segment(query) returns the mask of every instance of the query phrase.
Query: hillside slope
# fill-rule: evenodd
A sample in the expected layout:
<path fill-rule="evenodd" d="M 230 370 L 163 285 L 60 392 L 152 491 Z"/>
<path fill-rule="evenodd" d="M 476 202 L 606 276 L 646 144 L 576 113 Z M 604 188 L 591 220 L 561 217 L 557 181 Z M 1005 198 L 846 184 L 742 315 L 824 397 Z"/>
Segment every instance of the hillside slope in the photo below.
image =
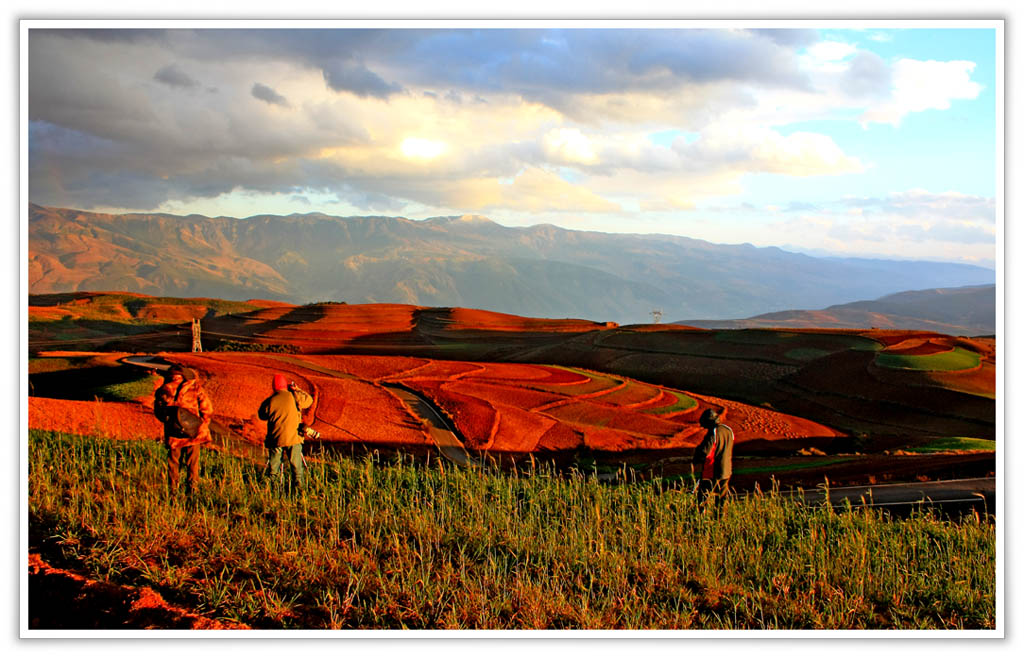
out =
<path fill-rule="evenodd" d="M 831 306 L 821 310 L 795 310 L 764 314 L 744 319 L 730 320 L 684 320 L 681 324 L 706 328 L 733 329 L 781 327 L 868 328 L 924 330 L 953 335 L 993 335 L 996 330 L 996 291 L 994 285 L 933 289 L 901 292 L 876 299 Z"/>
<path fill-rule="evenodd" d="M 111 215 L 31 205 L 29 216 L 29 292 L 34 293 L 117 290 L 181 297 L 259 298 L 292 302 L 334 301 L 468 307 L 534 317 L 581 317 L 599 321 L 645 322 L 656 307 L 668 317 L 731 317 L 849 302 L 915 288 L 989 284 L 995 280 L 992 270 L 961 264 L 853 259 L 825 259 L 749 245 L 721 245 L 677 236 L 612 234 L 567 230 L 548 225 L 521 228 L 505 227 L 481 217 L 441 218 L 419 221 L 390 217 L 333 217 L 321 214 L 235 218 L 151 214 Z"/>

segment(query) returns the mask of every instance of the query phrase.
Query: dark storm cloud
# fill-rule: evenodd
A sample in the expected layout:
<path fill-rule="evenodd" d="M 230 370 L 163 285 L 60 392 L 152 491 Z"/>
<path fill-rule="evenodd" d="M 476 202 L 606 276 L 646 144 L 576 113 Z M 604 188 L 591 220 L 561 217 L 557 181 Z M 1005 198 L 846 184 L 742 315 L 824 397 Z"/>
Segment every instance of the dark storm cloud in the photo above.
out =
<path fill-rule="evenodd" d="M 794 51 L 769 38 L 751 32 L 692 29 L 678 30 L 599 29 L 595 30 L 494 30 L 472 29 L 466 30 L 414 31 L 408 34 L 399 31 L 372 42 L 364 56 L 371 67 L 378 57 L 386 58 L 391 69 L 402 71 L 401 83 L 459 88 L 468 91 L 517 93 L 527 99 L 547 103 L 561 110 L 570 105 L 573 94 L 649 92 L 672 91 L 687 84 L 723 81 L 751 81 L 762 85 L 806 88 L 807 82 L 799 71 Z M 400 38 L 407 43 L 392 43 Z M 384 45 L 388 51 L 375 50 Z"/>
<path fill-rule="evenodd" d="M 333 61 L 324 64 L 322 69 L 324 78 L 329 87 L 335 91 L 349 91 L 361 97 L 374 97 L 384 99 L 391 95 L 402 91 L 402 86 L 386 82 L 378 75 L 361 64 L 355 62 Z"/>
<path fill-rule="evenodd" d="M 80 39 L 104 43 L 125 43 L 129 44 L 149 42 L 162 42 L 166 40 L 167 30 L 157 29 L 125 28 L 120 29 L 114 28 L 93 29 L 75 28 L 64 29 L 44 28 L 34 28 L 29 31 L 31 37 L 46 35 L 70 39 Z"/>
<path fill-rule="evenodd" d="M 814 41 L 814 31 L 797 30 L 625 29 L 400 29 L 160 30 L 159 37 L 171 48 L 194 59 L 257 58 L 272 60 L 286 59 L 321 71 L 331 90 L 352 92 L 364 97 L 386 98 L 413 84 L 444 94 L 455 88 L 467 92 L 498 92 L 520 94 L 526 99 L 565 106 L 573 94 L 671 90 L 685 84 L 724 81 L 747 81 L 769 86 L 806 87 L 807 82 L 798 70 L 795 50 Z"/>
<path fill-rule="evenodd" d="M 760 37 L 766 38 L 782 46 L 796 48 L 802 48 L 811 45 L 819 40 L 818 31 L 811 29 L 787 28 L 754 28 L 747 31 Z"/>
<path fill-rule="evenodd" d="M 158 70 L 154 76 L 154 80 L 173 87 L 186 88 L 195 88 L 199 86 L 199 82 L 181 70 L 174 64 L 170 64 Z"/>
<path fill-rule="evenodd" d="M 282 107 L 289 101 L 275 89 L 250 77 L 232 78 L 236 71 L 252 71 L 254 64 L 297 66 L 319 74 L 328 89 L 365 98 L 387 99 L 401 93 L 429 93 L 463 107 L 495 101 L 491 94 L 509 94 L 569 112 L 577 111 L 581 99 L 592 94 L 674 94 L 678 114 L 705 112 L 714 115 L 745 102 L 746 86 L 806 87 L 793 49 L 806 35 L 753 31 L 599 29 L 223 30 L 172 29 L 147 31 L 89 30 L 31 32 L 29 90 L 32 200 L 43 204 L 153 208 L 166 201 L 210 197 L 240 189 L 288 194 L 333 193 L 369 209 L 392 210 L 402 207 L 397 198 L 436 201 L 438 184 L 464 177 L 510 177 L 545 158 L 539 145 L 530 141 L 466 150 L 436 178 L 370 175 L 313 161 L 320 148 L 370 142 L 366 127 L 326 101 L 309 104 L 283 124 L 281 117 L 253 111 L 244 101 L 251 97 Z M 722 81 L 746 83 L 740 92 L 720 88 L 710 100 L 698 93 L 681 95 L 680 90 Z M 179 103 L 180 90 L 193 90 L 216 83 L 222 94 L 189 94 L 189 103 Z"/>
<path fill-rule="evenodd" d="M 257 82 L 253 86 L 251 92 L 253 97 L 266 102 L 272 105 L 277 105 L 283 107 L 290 107 L 286 98 L 278 93 L 270 87 Z"/>

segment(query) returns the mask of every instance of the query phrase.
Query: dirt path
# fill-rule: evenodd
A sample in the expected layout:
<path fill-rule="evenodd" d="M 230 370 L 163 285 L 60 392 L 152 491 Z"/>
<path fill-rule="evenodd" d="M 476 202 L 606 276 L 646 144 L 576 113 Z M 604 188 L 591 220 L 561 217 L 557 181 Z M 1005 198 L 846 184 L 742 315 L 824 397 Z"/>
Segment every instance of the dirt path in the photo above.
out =
<path fill-rule="evenodd" d="M 400 399 L 415 417 L 419 418 L 425 425 L 428 433 L 435 443 L 443 456 L 462 466 L 470 464 L 473 460 L 450 424 L 431 402 L 410 389 L 396 384 L 382 383 L 380 385 Z M 350 374 L 309 363 L 295 357 L 275 355 L 274 358 L 304 368 L 335 377 L 350 379 L 358 379 Z"/>
<path fill-rule="evenodd" d="M 443 456 L 462 466 L 470 465 L 473 460 L 449 423 L 430 402 L 412 390 L 396 384 L 384 383 L 383 386 L 394 394 L 411 410 L 414 415 L 422 420 L 426 426 L 428 433 L 434 441 Z"/>

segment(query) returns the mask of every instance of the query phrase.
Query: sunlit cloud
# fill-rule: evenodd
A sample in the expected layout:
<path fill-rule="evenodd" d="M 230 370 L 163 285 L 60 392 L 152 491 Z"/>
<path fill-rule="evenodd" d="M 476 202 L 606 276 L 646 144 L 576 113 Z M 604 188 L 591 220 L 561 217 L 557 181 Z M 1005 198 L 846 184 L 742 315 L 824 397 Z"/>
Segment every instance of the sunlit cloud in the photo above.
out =
<path fill-rule="evenodd" d="M 442 155 L 448 150 L 448 146 L 444 142 L 415 137 L 408 137 L 403 140 L 400 145 L 400 151 L 407 158 L 423 160 L 432 160 Z"/>
<path fill-rule="evenodd" d="M 871 50 L 874 37 L 891 38 L 888 32 L 790 29 L 680 30 L 536 30 L 197 30 L 33 32 L 29 42 L 29 111 L 30 195 L 33 202 L 73 207 L 202 212 L 207 208 L 270 206 L 418 214 L 488 213 L 510 222 L 573 220 L 628 231 L 637 224 L 686 233 L 707 207 L 736 208 L 748 215 L 821 217 L 833 222 L 870 222 L 829 232 L 818 226 L 786 238 L 832 241 L 842 232 L 866 244 L 873 235 L 935 243 L 957 234 L 967 241 L 990 235 L 996 216 L 992 196 L 886 189 L 861 192 L 861 181 L 881 164 L 859 138 L 875 123 L 899 128 L 917 113 L 948 110 L 983 93 L 975 61 L 918 57 L 886 58 Z M 801 182 L 792 197 L 750 202 L 745 195 L 760 176 Z M 817 180 L 844 181 L 849 198 L 830 202 L 815 196 Z M 750 237 L 771 245 L 785 243 L 767 231 Z M 854 127 L 857 137 L 836 129 Z"/>
<path fill-rule="evenodd" d="M 970 76 L 976 65 L 968 61 L 918 61 L 910 59 L 902 59 L 893 64 L 891 100 L 866 110 L 861 117 L 861 124 L 884 123 L 896 125 L 908 114 L 928 110 L 942 110 L 949 109 L 953 100 L 975 99 L 981 91 L 981 85 L 970 80 Z"/>

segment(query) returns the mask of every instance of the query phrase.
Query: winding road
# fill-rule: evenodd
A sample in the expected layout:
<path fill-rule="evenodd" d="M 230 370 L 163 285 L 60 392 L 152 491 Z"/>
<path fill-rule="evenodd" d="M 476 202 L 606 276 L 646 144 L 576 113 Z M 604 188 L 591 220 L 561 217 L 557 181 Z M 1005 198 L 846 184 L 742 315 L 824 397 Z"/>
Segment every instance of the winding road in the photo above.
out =
<path fill-rule="evenodd" d="M 781 494 L 811 504 L 821 505 L 828 501 L 833 507 L 843 508 L 848 502 L 853 509 L 865 507 L 881 508 L 897 513 L 907 513 L 916 508 L 940 508 L 947 512 L 975 510 L 984 515 L 994 515 L 996 510 L 995 478 L 972 478 L 965 479 L 907 483 L 896 483 L 830 488 L 826 490 L 822 487 L 812 491 L 788 491 Z"/>

